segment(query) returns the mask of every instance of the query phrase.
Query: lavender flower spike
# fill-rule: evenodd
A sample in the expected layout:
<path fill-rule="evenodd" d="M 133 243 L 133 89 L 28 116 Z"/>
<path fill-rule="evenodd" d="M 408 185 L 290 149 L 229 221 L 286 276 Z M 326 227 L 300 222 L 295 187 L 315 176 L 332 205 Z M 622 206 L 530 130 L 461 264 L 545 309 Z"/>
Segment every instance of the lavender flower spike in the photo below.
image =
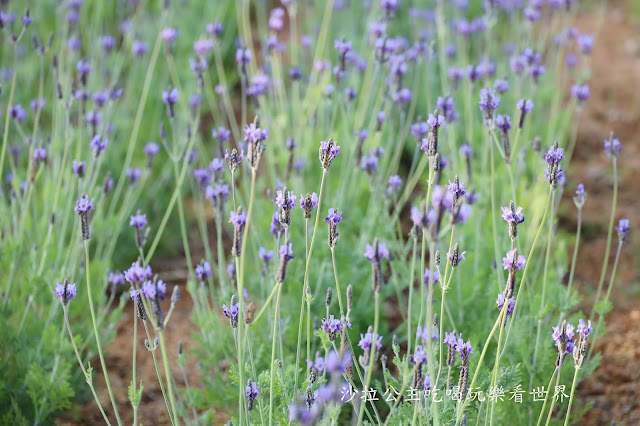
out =
<path fill-rule="evenodd" d="M 242 239 L 245 225 L 247 221 L 246 216 L 244 212 L 239 205 L 236 212 L 232 211 L 230 213 L 230 218 L 229 223 L 232 223 L 234 227 L 234 236 L 232 248 L 232 255 L 235 257 L 239 257 L 241 253 L 242 247 Z"/>
<path fill-rule="evenodd" d="M 337 245 L 338 235 L 337 230 L 337 226 L 342 220 L 342 212 L 338 213 L 338 212 L 335 208 L 331 208 L 328 210 L 328 214 L 325 220 L 328 225 L 328 243 L 330 248 L 333 249 Z"/>
<path fill-rule="evenodd" d="M 618 139 L 611 136 L 610 139 L 604 140 L 604 151 L 607 156 L 611 158 L 618 157 L 619 154 L 623 146 Z"/>
<path fill-rule="evenodd" d="M 328 141 L 321 141 L 320 144 L 319 154 L 319 158 L 322 168 L 326 171 L 328 171 L 330 167 L 332 162 L 337 156 L 340 152 L 340 148 L 332 138 Z"/>
<path fill-rule="evenodd" d="M 628 241 L 628 235 L 630 231 L 629 220 L 627 219 L 620 219 L 619 224 L 619 225 L 615 227 L 616 230 L 618 234 L 620 242 L 621 241 Z"/>
<path fill-rule="evenodd" d="M 246 386 L 245 390 L 245 394 L 247 398 L 247 407 L 250 412 L 254 407 L 254 402 L 256 398 L 260 395 L 256 382 L 252 382 L 249 380 Z"/>
<path fill-rule="evenodd" d="M 502 213 L 502 217 L 509 225 L 509 234 L 511 239 L 514 240 L 517 235 L 517 225 L 524 222 L 525 218 L 523 213 L 523 208 L 519 206 L 516 209 L 515 204 L 512 200 L 509 206 L 505 206 L 501 207 Z"/>
<path fill-rule="evenodd" d="M 72 299 L 76 297 L 77 293 L 76 288 L 76 283 L 70 284 L 68 279 L 65 278 L 63 284 L 56 282 L 56 287 L 55 292 L 56 298 L 57 296 L 65 307 Z"/>
<path fill-rule="evenodd" d="M 290 260 L 294 258 L 292 248 L 292 243 L 286 243 L 281 246 L 279 251 L 280 255 L 280 260 L 277 273 L 276 280 L 277 283 L 281 283 L 285 281 L 288 263 Z"/>
<path fill-rule="evenodd" d="M 282 190 L 278 190 L 276 193 L 276 199 L 275 201 L 279 208 L 279 219 L 280 223 L 285 229 L 288 228 L 291 222 L 291 216 L 290 212 L 295 208 L 296 204 L 296 197 L 293 191 L 287 191 L 286 185 Z"/>
<path fill-rule="evenodd" d="M 517 108 L 520 112 L 520 116 L 518 126 L 520 128 L 524 127 L 523 126 L 526 115 L 530 113 L 533 109 L 534 105 L 533 101 L 529 99 L 520 99 L 516 105 Z"/>
<path fill-rule="evenodd" d="M 304 213 L 305 219 L 310 219 L 312 210 L 318 206 L 318 196 L 316 192 L 304 196 L 300 195 L 300 206 Z"/>
<path fill-rule="evenodd" d="M 385 243 L 380 243 L 375 238 L 373 246 L 369 244 L 366 245 L 364 257 L 368 259 L 371 262 L 373 271 L 372 280 L 372 289 L 378 292 L 381 290 L 382 282 L 382 265 L 381 263 L 382 259 L 390 260 L 391 255 Z"/>
<path fill-rule="evenodd" d="M 75 208 L 75 212 L 80 216 L 81 230 L 81 236 L 82 240 L 90 240 L 90 235 L 88 213 L 95 208 L 93 204 L 93 200 L 89 201 L 88 197 L 85 193 L 78 201 Z"/>
<path fill-rule="evenodd" d="M 561 160 L 565 158 L 564 155 L 564 149 L 558 147 L 558 142 L 556 141 L 553 146 L 549 149 L 545 155 L 545 159 L 549 166 L 546 170 L 546 177 L 549 183 L 553 188 L 557 187 L 558 182 L 560 181 L 563 174 L 560 164 Z"/>

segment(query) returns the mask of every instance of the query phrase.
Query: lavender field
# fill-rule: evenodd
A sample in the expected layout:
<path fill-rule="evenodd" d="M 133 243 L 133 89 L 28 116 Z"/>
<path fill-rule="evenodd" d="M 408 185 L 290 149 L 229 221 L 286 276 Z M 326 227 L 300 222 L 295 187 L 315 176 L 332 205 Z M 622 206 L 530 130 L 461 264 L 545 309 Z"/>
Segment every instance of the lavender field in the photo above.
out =
<path fill-rule="evenodd" d="M 638 424 L 640 420 L 640 332 L 640 251 L 633 230 L 640 207 L 637 195 L 640 117 L 640 30 L 633 2 L 572 0 L 122 0 L 0 1 L 0 125 L 0 305 L 5 323 L 0 328 L 0 425 L 213 425 L 350 425 L 461 425 Z"/>

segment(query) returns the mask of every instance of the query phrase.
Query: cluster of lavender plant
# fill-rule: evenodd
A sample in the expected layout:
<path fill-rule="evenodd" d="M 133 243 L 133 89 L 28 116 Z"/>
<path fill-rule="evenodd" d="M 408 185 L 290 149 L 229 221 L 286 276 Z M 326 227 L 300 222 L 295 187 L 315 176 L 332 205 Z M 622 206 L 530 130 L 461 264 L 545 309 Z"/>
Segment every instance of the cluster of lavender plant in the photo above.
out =
<path fill-rule="evenodd" d="M 590 56 L 595 38 L 571 26 L 581 5 L 576 1 L 433 1 L 385 0 L 366 2 L 284 0 L 269 10 L 264 2 L 172 2 L 120 1 L 116 5 L 72 0 L 24 6 L 11 1 L 1 9 L 3 137 L 0 153 L 2 302 L 7 325 L 0 336 L 3 357 L 0 405 L 7 408 L 3 423 L 43 423 L 60 414 L 74 416 L 70 400 L 93 398 L 105 424 L 123 424 L 128 411 L 135 426 L 145 412 L 144 389 L 138 370 L 140 363 L 153 363 L 170 424 L 209 424 L 224 417 L 234 424 L 336 423 L 431 424 L 576 422 L 582 413 L 573 404 L 577 383 L 597 365 L 591 341 L 602 334 L 620 256 L 629 232 L 629 221 L 616 216 L 620 140 L 604 134 L 604 152 L 611 160 L 614 180 L 606 250 L 592 310 L 581 312 L 579 290 L 573 287 L 587 189 L 571 179 L 568 163 L 574 151 L 579 117 L 589 94 Z M 104 355 L 121 317 L 132 332 L 132 368 L 127 401 L 120 400 Z M 558 208 L 565 191 L 573 192 L 578 223 L 572 260 L 567 261 L 557 230 Z M 193 345 L 168 339 L 165 333 L 185 286 L 193 302 Z M 169 283 L 158 257 L 176 253 L 185 263 L 186 279 Z M 186 357 L 197 357 L 202 380 L 191 379 Z M 612 245 L 617 249 L 613 267 L 608 262 Z M 102 382 L 109 398 L 99 398 Z"/>

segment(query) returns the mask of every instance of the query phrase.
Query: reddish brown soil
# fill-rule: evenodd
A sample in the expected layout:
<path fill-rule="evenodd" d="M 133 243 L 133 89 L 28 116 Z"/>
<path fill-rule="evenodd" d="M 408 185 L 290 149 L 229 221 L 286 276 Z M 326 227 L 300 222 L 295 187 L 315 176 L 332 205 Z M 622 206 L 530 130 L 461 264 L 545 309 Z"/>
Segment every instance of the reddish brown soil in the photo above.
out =
<path fill-rule="evenodd" d="M 586 297 L 583 303 L 584 310 L 589 313 L 601 270 L 606 243 L 606 229 L 610 213 L 613 183 L 611 162 L 602 152 L 603 141 L 613 130 L 624 146 L 619 162 L 620 183 L 616 219 L 629 218 L 633 227 L 637 227 L 637 219 L 640 208 L 637 186 L 640 182 L 640 50 L 640 28 L 632 22 L 621 2 L 609 2 L 602 30 L 598 35 L 593 54 L 591 89 L 591 99 L 587 102 L 580 122 L 576 149 L 570 165 L 569 176 L 574 188 L 576 183 L 583 182 L 588 193 L 583 219 L 583 234 L 576 271 L 576 285 Z M 601 364 L 594 374 L 579 385 L 577 398 L 578 407 L 592 403 L 593 407 L 578 423 L 582 425 L 640 425 L 640 281 L 640 246 L 635 233 L 623 248 L 612 298 L 614 309 L 606 319 L 608 334 L 595 343 L 595 350 L 603 354 Z M 577 25 L 581 31 L 593 32 L 597 25 L 598 13 L 590 13 L 579 17 Z M 575 231 L 575 211 L 569 192 L 565 197 L 563 210 L 573 216 L 561 219 L 571 231 Z M 617 238 L 615 234 L 610 261 L 613 263 Z"/>
<path fill-rule="evenodd" d="M 616 219 L 627 217 L 636 227 L 640 204 L 637 187 L 640 182 L 640 31 L 625 14 L 626 10 L 620 2 L 610 2 L 602 30 L 598 35 L 593 55 L 593 78 L 591 82 L 591 98 L 586 104 L 579 126 L 577 145 L 569 173 L 570 182 L 583 182 L 588 193 L 588 199 L 584 209 L 583 234 L 576 271 L 575 284 L 586 297 L 583 304 L 585 311 L 589 310 L 600 272 L 606 240 L 606 229 L 610 211 L 612 188 L 611 161 L 601 154 L 603 141 L 613 129 L 624 145 L 623 155 L 619 158 L 620 188 Z M 640 424 L 640 351 L 640 242 L 632 233 L 631 241 L 624 248 L 613 293 L 614 310 L 606 319 L 607 335 L 595 343 L 595 351 L 602 353 L 601 365 L 593 375 L 579 385 L 575 407 L 593 403 L 591 410 L 578 423 L 582 425 L 635 425 Z M 128 305 L 118 327 L 118 335 L 106 349 L 108 368 L 122 418 L 125 423 L 132 423 L 132 411 L 128 401 L 127 388 L 131 380 L 132 308 Z M 163 279 L 182 285 L 182 297 L 166 331 L 171 366 L 179 386 L 183 385 L 182 374 L 176 362 L 178 341 L 183 341 L 186 350 L 193 346 L 191 315 L 192 301 L 184 287 L 184 261 L 158 262 L 155 268 L 167 272 L 174 277 L 164 274 Z M 162 425 L 170 424 L 151 357 L 143 345 L 143 337 L 138 336 L 138 375 L 144 384 L 143 398 L 139 412 L 139 421 L 145 424 Z M 77 410 L 78 418 L 63 420 L 74 424 L 103 424 L 95 402 L 90 402 Z M 574 233 L 576 225 L 573 204 L 569 192 L 563 201 L 561 224 Z M 598 20 L 597 13 L 591 12 L 578 17 L 578 29 L 588 32 L 594 31 Z M 108 397 L 103 384 L 98 380 L 100 399 L 109 416 L 113 418 Z M 187 365 L 190 382 L 198 383 L 198 373 L 193 355 Z"/>

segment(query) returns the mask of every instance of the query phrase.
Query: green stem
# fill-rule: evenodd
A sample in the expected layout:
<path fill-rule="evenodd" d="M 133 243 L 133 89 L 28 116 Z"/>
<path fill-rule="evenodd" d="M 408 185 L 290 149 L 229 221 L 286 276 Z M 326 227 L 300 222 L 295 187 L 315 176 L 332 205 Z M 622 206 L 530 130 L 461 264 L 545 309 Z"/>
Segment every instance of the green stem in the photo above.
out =
<path fill-rule="evenodd" d="M 374 360 L 376 348 L 376 342 L 378 329 L 379 319 L 379 292 L 375 290 L 374 295 L 375 303 L 374 320 L 374 324 L 369 357 L 369 361 L 368 368 L 366 374 L 365 385 L 364 389 L 366 393 L 369 388 L 371 380 L 373 369 Z M 357 424 L 362 424 L 362 421 L 364 413 L 364 409 L 366 405 L 366 398 L 361 404 L 359 411 L 358 420 Z"/>
<path fill-rule="evenodd" d="M 87 293 L 94 332 L 101 365 L 104 374 L 105 380 L 109 395 L 116 417 L 118 425 L 122 425 L 122 421 L 121 421 L 110 382 L 108 374 L 100 341 L 100 335 L 98 331 L 91 289 L 90 276 L 90 270 L 89 251 L 88 240 L 84 240 L 85 256 L 85 265 L 86 275 Z"/>
<path fill-rule="evenodd" d="M 151 338 L 147 324 L 147 320 L 143 320 L 143 324 L 146 332 L 148 342 L 151 348 L 150 351 L 152 355 L 157 376 L 165 403 L 172 425 L 174 425 L 174 416 L 171 410 L 170 403 L 167 396 L 162 379 L 158 364 L 154 346 L 154 342 Z M 142 296 L 141 300 L 145 299 Z"/>
<path fill-rule="evenodd" d="M 615 215 L 617 202 L 618 190 L 617 158 L 614 155 L 613 160 L 613 174 L 614 178 L 613 195 L 611 211 L 608 230 L 607 239 L 604 258 L 595 298 L 590 316 L 591 320 L 594 314 L 595 308 L 600 296 L 604 282 L 605 277 L 609 261 L 611 242 L 614 225 Z"/>
<path fill-rule="evenodd" d="M 68 315 L 67 306 L 63 305 L 64 316 L 65 320 L 66 327 L 77 359 L 84 375 L 86 381 L 89 386 L 100 411 L 108 426 L 112 425 L 111 424 L 106 414 L 98 397 L 92 382 L 91 376 L 87 371 L 84 366 L 81 358 L 71 330 L 70 324 L 68 319 Z"/>
<path fill-rule="evenodd" d="M 567 290 L 567 297 L 570 297 L 571 291 L 572 286 L 574 278 L 575 268 L 577 260 L 578 248 L 579 248 L 581 232 L 582 222 L 582 207 L 579 207 L 578 210 L 577 227 L 576 238 L 572 257 L 572 261 L 569 278 Z"/>
<path fill-rule="evenodd" d="M 318 198 L 318 205 L 316 211 L 316 217 L 310 245 L 305 264 L 305 273 L 303 281 L 300 309 L 298 335 L 296 361 L 294 376 L 294 389 L 297 389 L 301 344 L 301 339 L 303 326 L 305 290 L 308 283 L 310 258 L 311 259 L 319 221 L 325 182 L 327 170 L 323 170 Z"/>
<path fill-rule="evenodd" d="M 169 395 L 169 398 L 174 419 L 174 424 L 177 426 L 179 425 L 179 421 L 177 413 L 175 406 L 175 397 L 173 391 L 172 378 L 169 366 L 169 360 L 167 356 L 166 345 L 164 339 L 164 334 L 161 329 L 158 334 L 159 339 L 159 343 L 161 351 L 167 384 L 167 391 Z"/>
<path fill-rule="evenodd" d="M 332 246 L 331 251 L 332 261 L 335 280 L 336 286 L 336 290 L 338 298 L 339 305 L 341 317 L 342 316 L 344 315 L 343 305 L 342 303 L 341 292 L 338 278 L 336 262 L 335 257 L 335 250 Z"/>
<path fill-rule="evenodd" d="M 555 404 L 556 401 L 555 394 L 553 398 L 552 398 L 550 407 L 545 425 L 545 426 L 549 425 Z M 554 393 L 556 388 L 557 390 L 560 380 L 561 375 L 561 371 L 559 368 L 558 370 L 558 374 L 556 380 L 556 384 L 554 388 Z"/>
<path fill-rule="evenodd" d="M 276 338 L 278 325 L 278 321 L 280 298 L 282 286 L 282 283 L 276 283 L 276 287 L 278 288 L 276 299 L 276 303 L 274 317 L 274 324 L 272 340 L 271 360 L 270 367 L 270 384 L 269 407 L 269 425 L 272 425 L 273 415 L 273 408 L 274 386 L 274 371 L 276 343 Z"/>
<path fill-rule="evenodd" d="M 564 426 L 566 426 L 569 424 L 570 414 L 574 396 L 577 383 L 577 380 L 580 369 L 580 367 L 576 366 L 575 369 L 571 390 L 569 402 L 565 419 Z"/>

